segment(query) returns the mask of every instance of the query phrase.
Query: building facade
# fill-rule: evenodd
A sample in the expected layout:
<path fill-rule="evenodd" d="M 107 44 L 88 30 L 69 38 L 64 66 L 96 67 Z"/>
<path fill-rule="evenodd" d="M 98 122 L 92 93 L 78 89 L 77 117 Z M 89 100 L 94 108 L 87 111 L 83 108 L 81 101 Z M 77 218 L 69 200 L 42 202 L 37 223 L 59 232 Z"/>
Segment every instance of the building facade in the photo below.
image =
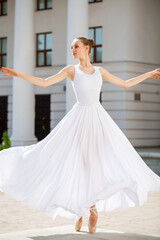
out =
<path fill-rule="evenodd" d="M 91 59 L 94 66 L 102 66 L 114 75 L 126 80 L 160 67 L 160 56 L 159 52 L 160 34 L 160 16 L 159 12 L 160 4 L 160 0 L 63 0 L 2 0 L 0 8 L 0 66 L 12 68 L 30 75 L 39 77 L 46 78 L 56 73 L 69 64 L 76 64 L 78 60 L 73 60 L 70 47 L 72 40 L 76 37 L 82 36 L 89 37 L 95 40 L 95 45 L 91 53 Z M 21 145 L 28 145 L 41 140 L 59 123 L 64 116 L 72 107 L 76 100 L 71 84 L 70 79 L 66 79 L 46 88 L 39 87 L 19 78 L 4 76 L 4 73 L 0 72 L 0 138 L 4 130 L 7 130 L 12 142 L 12 146 Z M 115 85 L 103 80 L 102 90 L 100 96 L 100 102 L 116 123 L 135 147 L 153 147 L 160 146 L 160 81 L 157 79 L 149 78 L 139 84 L 126 89 Z"/>

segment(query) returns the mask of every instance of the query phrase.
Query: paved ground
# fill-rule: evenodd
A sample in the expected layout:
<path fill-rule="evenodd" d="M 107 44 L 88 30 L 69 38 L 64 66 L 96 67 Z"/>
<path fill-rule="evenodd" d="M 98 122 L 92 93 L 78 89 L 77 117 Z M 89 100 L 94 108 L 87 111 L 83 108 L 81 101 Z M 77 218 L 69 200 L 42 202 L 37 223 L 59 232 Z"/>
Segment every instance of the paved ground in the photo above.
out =
<path fill-rule="evenodd" d="M 74 231 L 74 222 L 62 217 L 58 216 L 55 221 L 54 221 L 43 213 L 35 210 L 29 207 L 25 206 L 19 202 L 7 197 L 4 193 L 0 193 L 0 240 L 10 239 L 14 240 L 29 240 L 27 239 L 37 240 L 68 239 L 92 239 L 92 238 L 113 240 L 130 239 L 135 239 L 133 240 L 142 239 L 140 240 L 149 239 L 160 239 L 160 192 L 150 192 L 148 196 L 148 201 L 141 207 L 135 206 L 137 207 L 129 208 L 126 212 L 119 209 L 106 213 L 100 212 L 97 225 L 97 232 L 91 235 L 88 231 L 88 217 L 84 214 L 83 221 L 82 232 L 78 233 Z M 30 232 L 21 232 L 28 230 Z M 13 233 L 15 232 L 19 232 L 18 234 Z"/>
<path fill-rule="evenodd" d="M 59 240 L 70 239 L 81 240 L 79 239 L 88 240 L 93 239 L 98 240 L 102 239 L 113 240 L 156 240 L 160 239 L 160 237 L 146 236 L 146 235 L 131 233 L 127 233 L 118 231 L 108 230 L 97 228 L 97 230 L 95 234 L 88 233 L 88 229 L 85 227 L 83 227 L 82 231 L 78 232 L 75 233 L 75 232 L 72 225 L 67 225 L 65 226 L 59 226 L 54 228 L 38 229 L 31 230 L 18 232 L 17 233 L 3 234 L 0 236 L 0 240 L 50 240 L 54 240 L 58 239 Z"/>

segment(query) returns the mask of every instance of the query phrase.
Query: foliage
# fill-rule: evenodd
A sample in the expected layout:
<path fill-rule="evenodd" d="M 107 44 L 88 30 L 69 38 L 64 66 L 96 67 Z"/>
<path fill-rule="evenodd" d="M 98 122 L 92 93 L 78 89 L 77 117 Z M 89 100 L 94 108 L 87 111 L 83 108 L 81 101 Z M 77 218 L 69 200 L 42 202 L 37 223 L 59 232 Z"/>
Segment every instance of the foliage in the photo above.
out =
<path fill-rule="evenodd" d="M 7 131 L 4 131 L 2 137 L 2 144 L 0 146 L 0 151 L 7 148 L 11 147 L 11 142 L 8 135 Z"/>

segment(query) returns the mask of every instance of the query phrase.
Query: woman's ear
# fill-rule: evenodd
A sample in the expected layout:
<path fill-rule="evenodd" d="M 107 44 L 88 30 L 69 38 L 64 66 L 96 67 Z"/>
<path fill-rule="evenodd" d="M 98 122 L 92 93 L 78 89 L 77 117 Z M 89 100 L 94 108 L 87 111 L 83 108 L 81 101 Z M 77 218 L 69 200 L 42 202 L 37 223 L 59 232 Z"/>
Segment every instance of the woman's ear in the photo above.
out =
<path fill-rule="evenodd" d="M 84 46 L 86 47 L 86 49 L 88 52 L 89 54 L 89 45 Z"/>

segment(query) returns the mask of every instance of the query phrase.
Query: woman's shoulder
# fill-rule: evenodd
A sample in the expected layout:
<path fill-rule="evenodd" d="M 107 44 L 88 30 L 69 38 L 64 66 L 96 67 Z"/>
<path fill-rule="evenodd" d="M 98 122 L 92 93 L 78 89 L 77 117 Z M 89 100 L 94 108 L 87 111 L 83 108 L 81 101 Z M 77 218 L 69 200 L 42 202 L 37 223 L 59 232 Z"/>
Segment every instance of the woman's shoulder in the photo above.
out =
<path fill-rule="evenodd" d="M 101 73 L 104 69 L 104 68 L 100 66 L 97 66 L 97 68 Z"/>
<path fill-rule="evenodd" d="M 66 66 L 65 69 L 68 70 L 73 70 L 74 69 L 74 65 L 72 64 L 70 64 Z"/>
<path fill-rule="evenodd" d="M 65 71 L 70 74 L 71 72 L 71 74 L 74 73 L 74 66 L 75 65 L 71 64 L 66 66 L 62 69 Z"/>
<path fill-rule="evenodd" d="M 106 69 L 100 66 L 97 67 L 99 71 L 101 74 L 102 76 L 106 70 L 107 71 Z"/>
<path fill-rule="evenodd" d="M 70 79 L 73 80 L 75 72 L 75 67 L 74 66 L 76 65 L 72 64 L 70 64 L 65 67 L 65 71 L 66 71 Z"/>

